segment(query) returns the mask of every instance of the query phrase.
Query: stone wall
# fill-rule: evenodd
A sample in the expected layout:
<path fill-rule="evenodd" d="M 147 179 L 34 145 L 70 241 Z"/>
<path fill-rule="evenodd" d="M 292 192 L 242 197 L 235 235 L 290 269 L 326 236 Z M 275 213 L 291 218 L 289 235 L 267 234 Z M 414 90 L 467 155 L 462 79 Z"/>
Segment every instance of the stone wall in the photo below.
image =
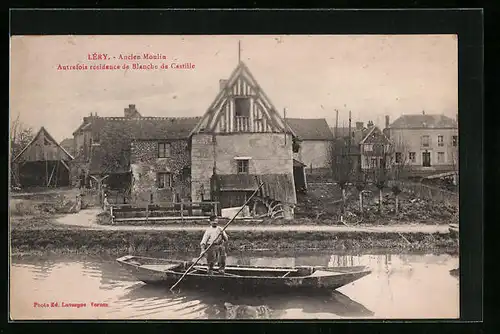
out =
<path fill-rule="evenodd" d="M 191 146 L 191 195 L 194 202 L 202 201 L 202 192 L 204 199 L 210 199 L 210 179 L 213 173 L 214 161 L 214 145 L 212 141 L 212 135 L 208 134 L 197 134 L 192 137 Z"/>
<path fill-rule="evenodd" d="M 151 195 L 153 195 L 153 202 L 171 202 L 180 199 L 190 201 L 190 196 L 189 177 L 183 177 L 183 169 L 190 166 L 190 156 L 188 142 L 187 140 L 176 140 L 170 142 L 170 156 L 166 158 L 158 158 L 158 143 L 155 141 L 135 141 L 131 143 L 131 153 L 132 185 L 132 201 L 136 203 L 143 203 L 151 201 Z M 157 174 L 162 173 L 171 173 L 172 177 L 172 182 L 171 187 L 163 188 L 158 188 Z"/>
<path fill-rule="evenodd" d="M 213 173 L 214 161 L 216 162 L 216 170 L 218 174 L 224 175 L 237 173 L 237 157 L 249 157 L 249 174 L 255 174 L 259 175 L 268 174 L 289 174 L 293 177 L 292 139 L 289 134 L 285 142 L 284 134 L 272 133 L 235 133 L 233 134 L 221 134 L 217 135 L 213 138 L 211 134 L 198 134 L 193 136 L 192 141 L 191 160 L 192 158 L 192 190 L 193 200 L 197 201 L 201 200 L 200 187 L 203 187 L 205 194 L 204 199 L 210 198 L 210 179 Z"/>

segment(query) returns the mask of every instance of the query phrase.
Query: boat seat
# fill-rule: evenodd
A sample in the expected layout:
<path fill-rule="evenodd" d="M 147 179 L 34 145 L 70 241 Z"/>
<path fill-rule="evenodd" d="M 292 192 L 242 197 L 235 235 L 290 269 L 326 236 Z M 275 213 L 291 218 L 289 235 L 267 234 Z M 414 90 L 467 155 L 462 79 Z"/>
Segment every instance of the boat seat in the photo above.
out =
<path fill-rule="evenodd" d="M 180 264 L 150 264 L 148 265 L 144 265 L 140 266 L 140 268 L 149 269 L 147 270 L 162 271 L 171 270 L 180 266 L 182 265 Z"/>

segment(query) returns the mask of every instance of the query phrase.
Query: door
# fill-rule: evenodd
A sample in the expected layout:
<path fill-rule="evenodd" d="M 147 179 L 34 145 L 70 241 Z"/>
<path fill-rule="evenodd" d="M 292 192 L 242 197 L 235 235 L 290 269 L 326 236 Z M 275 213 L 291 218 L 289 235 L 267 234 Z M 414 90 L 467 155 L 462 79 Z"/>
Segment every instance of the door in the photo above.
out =
<path fill-rule="evenodd" d="M 304 175 L 305 175 L 303 166 L 298 167 L 294 166 L 293 168 L 293 172 L 295 185 L 296 191 L 301 192 L 303 192 L 305 189 L 306 188 L 305 179 Z"/>
<path fill-rule="evenodd" d="M 422 166 L 425 167 L 430 167 L 431 165 L 431 153 L 429 152 L 422 152 Z"/>

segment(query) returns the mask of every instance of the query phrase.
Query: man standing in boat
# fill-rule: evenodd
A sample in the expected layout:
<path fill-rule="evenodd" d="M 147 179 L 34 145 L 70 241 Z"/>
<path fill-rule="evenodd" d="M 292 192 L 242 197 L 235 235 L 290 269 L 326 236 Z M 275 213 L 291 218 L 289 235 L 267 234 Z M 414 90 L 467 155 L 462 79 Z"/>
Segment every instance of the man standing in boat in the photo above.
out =
<path fill-rule="evenodd" d="M 209 269 L 209 274 L 213 274 L 213 268 L 215 264 L 216 260 L 218 260 L 219 270 L 220 273 L 224 273 L 226 258 L 225 242 L 229 241 L 228 240 L 228 236 L 222 228 L 218 226 L 218 221 L 216 215 L 210 215 L 210 226 L 205 232 L 202 239 L 200 244 L 202 253 L 211 245 L 210 249 L 205 253 Z"/>

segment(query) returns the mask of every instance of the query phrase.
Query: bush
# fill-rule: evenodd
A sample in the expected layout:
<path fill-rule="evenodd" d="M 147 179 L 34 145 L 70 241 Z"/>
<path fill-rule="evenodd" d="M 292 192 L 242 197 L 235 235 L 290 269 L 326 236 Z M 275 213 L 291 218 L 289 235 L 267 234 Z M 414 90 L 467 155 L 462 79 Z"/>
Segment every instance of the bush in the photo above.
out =
<path fill-rule="evenodd" d="M 9 204 L 10 210 L 10 215 L 15 216 L 19 216 L 34 215 L 40 213 L 40 209 L 37 202 L 29 200 L 19 199 L 11 199 Z"/>

